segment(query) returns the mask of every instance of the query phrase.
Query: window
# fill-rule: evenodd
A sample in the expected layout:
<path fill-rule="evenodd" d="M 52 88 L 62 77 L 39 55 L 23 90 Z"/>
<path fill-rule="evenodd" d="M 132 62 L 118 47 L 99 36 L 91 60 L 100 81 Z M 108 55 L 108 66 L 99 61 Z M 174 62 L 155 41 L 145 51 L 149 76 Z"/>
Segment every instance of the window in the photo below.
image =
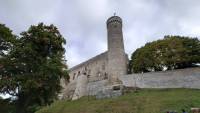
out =
<path fill-rule="evenodd" d="M 74 73 L 73 76 L 73 81 L 75 79 L 76 73 Z"/>
<path fill-rule="evenodd" d="M 102 66 L 102 70 L 105 70 L 105 62 Z"/>
<path fill-rule="evenodd" d="M 89 74 L 91 74 L 91 70 L 89 68 L 88 73 Z"/>
<path fill-rule="evenodd" d="M 106 72 L 105 71 L 104 78 L 104 79 L 108 79 L 108 76 Z"/>
<path fill-rule="evenodd" d="M 101 72 L 99 72 L 96 74 L 100 77 L 101 76 Z"/>

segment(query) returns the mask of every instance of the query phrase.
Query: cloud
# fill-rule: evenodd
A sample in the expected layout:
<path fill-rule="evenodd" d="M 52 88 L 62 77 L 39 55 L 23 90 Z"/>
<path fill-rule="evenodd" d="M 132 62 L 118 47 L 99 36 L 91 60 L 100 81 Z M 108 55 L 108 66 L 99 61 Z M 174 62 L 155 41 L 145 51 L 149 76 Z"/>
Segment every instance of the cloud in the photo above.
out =
<path fill-rule="evenodd" d="M 107 50 L 107 41 L 106 20 L 116 12 L 123 20 L 123 30 L 125 47 L 126 51 L 130 56 L 133 51 L 137 48 L 143 46 L 147 42 L 156 40 L 164 37 L 164 35 L 183 35 L 195 37 L 200 37 L 200 20 L 199 22 L 200 14 L 200 1 L 198 0 L 152 0 L 15 0 L 17 1 L 9 0 L 0 0 L 0 22 L 5 24 L 13 30 L 17 34 L 28 29 L 29 26 L 41 22 L 48 24 L 55 24 L 59 29 L 62 35 L 66 38 L 67 42 L 66 49 L 66 58 L 68 61 L 69 68 Z"/>

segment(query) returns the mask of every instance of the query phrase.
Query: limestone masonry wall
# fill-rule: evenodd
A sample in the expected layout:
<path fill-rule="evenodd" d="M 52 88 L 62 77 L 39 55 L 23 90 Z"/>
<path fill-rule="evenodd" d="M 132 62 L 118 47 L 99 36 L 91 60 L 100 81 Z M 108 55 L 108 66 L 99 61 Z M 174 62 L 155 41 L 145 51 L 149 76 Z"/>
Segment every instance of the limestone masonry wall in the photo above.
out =
<path fill-rule="evenodd" d="M 108 84 L 108 80 L 100 80 L 102 81 L 92 82 L 88 83 L 87 86 L 88 95 L 96 95 L 96 94 L 104 89 L 105 89 L 105 88 Z"/>
<path fill-rule="evenodd" d="M 107 21 L 107 31 L 108 47 L 108 51 L 107 51 L 96 56 L 70 69 L 69 72 L 70 79 L 69 82 L 65 82 L 62 78 L 61 83 L 64 89 L 60 95 L 60 98 L 77 99 L 83 96 L 90 95 L 99 95 L 98 99 L 99 98 L 106 97 L 110 97 L 109 94 L 112 93 L 111 96 L 115 95 L 119 95 L 122 93 L 119 91 L 112 91 L 115 84 L 116 85 L 125 86 L 129 86 L 143 88 L 195 88 L 200 89 L 200 67 L 194 68 L 181 69 L 177 70 L 160 72 L 152 72 L 140 74 L 134 74 L 126 75 L 127 71 L 127 67 L 128 59 L 125 53 L 124 48 L 123 38 L 122 25 L 122 19 L 117 16 L 111 16 Z"/>
<path fill-rule="evenodd" d="M 119 77 L 119 78 L 123 83 L 123 85 L 127 86 L 131 86 L 136 87 L 134 86 L 141 88 L 195 88 L 200 89 L 200 67 L 196 67 L 198 68 L 192 68 L 180 69 L 171 71 L 157 72 L 152 72 L 140 74 L 133 74 L 122 76 Z"/>
<path fill-rule="evenodd" d="M 123 81 L 122 82 L 122 85 L 130 87 L 149 88 L 191 88 L 200 89 L 200 67 L 195 67 L 197 68 L 176 69 L 178 70 L 159 72 L 152 72 L 140 74 L 132 74 L 119 76 L 119 80 Z M 109 83 L 108 79 L 95 81 L 88 81 L 86 76 L 85 75 L 81 75 L 77 78 L 79 79 L 74 80 L 69 83 L 68 83 L 63 92 L 61 97 L 64 98 L 68 98 L 77 99 L 82 96 L 93 95 L 98 95 L 99 93 L 100 92 L 106 90 L 104 89 L 109 89 Z"/>
<path fill-rule="evenodd" d="M 108 74 L 111 81 L 114 78 L 118 77 L 118 76 L 127 74 L 127 60 L 124 48 L 123 36 L 122 25 L 122 19 L 120 17 L 116 16 L 111 16 L 107 21 L 107 27 L 108 51 Z"/>
<path fill-rule="evenodd" d="M 70 69 L 69 75 L 70 77 L 70 81 L 72 81 L 77 80 L 78 76 L 80 76 L 82 74 L 87 76 L 88 77 L 88 81 L 95 81 L 102 80 L 107 78 L 108 68 L 107 70 L 108 65 L 107 52 L 105 52 L 103 53 L 98 55 L 88 60 L 87 61 L 80 64 Z"/>

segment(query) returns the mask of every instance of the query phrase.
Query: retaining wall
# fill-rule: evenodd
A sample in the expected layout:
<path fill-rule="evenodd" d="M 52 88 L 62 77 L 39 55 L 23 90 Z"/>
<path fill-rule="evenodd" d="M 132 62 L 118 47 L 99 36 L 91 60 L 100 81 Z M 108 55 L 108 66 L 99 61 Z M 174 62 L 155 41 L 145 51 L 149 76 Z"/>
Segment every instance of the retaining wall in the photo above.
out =
<path fill-rule="evenodd" d="M 123 85 L 128 86 L 143 88 L 193 88 L 200 89 L 200 67 L 196 67 L 197 68 L 176 69 L 178 70 L 169 71 L 153 72 L 152 72 L 140 74 L 133 74 L 121 76 L 120 77 L 119 79 L 123 82 Z"/>

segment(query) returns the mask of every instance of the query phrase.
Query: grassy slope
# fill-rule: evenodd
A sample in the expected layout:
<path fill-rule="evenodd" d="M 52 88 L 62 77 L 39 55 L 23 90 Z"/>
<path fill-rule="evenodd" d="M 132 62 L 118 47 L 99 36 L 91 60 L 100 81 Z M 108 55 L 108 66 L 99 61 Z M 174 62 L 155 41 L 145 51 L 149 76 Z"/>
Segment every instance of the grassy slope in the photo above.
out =
<path fill-rule="evenodd" d="M 48 107 L 46 107 L 35 113 L 165 113 L 165 111 L 170 110 L 175 110 L 179 112 L 180 112 L 182 108 L 183 108 L 188 111 L 192 107 L 200 107 L 200 90 L 188 89 L 143 89 L 139 91 L 137 92 L 139 93 L 132 93 L 116 98 L 108 99 L 96 100 L 92 97 L 88 102 L 88 98 L 85 97 L 75 101 L 58 101 Z"/>

